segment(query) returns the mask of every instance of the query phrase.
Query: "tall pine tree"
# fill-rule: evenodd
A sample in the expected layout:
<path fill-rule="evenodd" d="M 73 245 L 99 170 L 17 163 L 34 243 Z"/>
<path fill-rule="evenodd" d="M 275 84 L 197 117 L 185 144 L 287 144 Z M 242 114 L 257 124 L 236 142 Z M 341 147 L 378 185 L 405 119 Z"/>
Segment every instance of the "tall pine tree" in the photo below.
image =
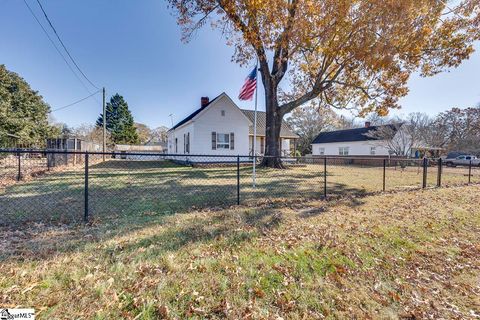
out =
<path fill-rule="evenodd" d="M 110 133 L 113 144 L 135 144 L 139 143 L 139 138 L 134 124 L 134 120 L 127 103 L 122 96 L 117 93 L 113 96 L 110 99 L 106 106 L 106 129 Z M 103 116 L 101 113 L 96 123 L 98 127 L 103 127 Z"/>

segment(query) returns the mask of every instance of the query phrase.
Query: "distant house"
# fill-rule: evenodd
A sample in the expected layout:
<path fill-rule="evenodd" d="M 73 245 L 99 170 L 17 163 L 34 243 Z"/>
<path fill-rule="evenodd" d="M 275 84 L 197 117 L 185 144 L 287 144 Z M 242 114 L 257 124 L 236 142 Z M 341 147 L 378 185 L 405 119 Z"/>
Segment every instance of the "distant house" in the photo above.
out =
<path fill-rule="evenodd" d="M 225 92 L 210 101 L 208 97 L 202 97 L 200 107 L 175 125 L 168 132 L 168 154 L 219 155 L 253 155 L 254 111 L 240 109 Z M 287 124 L 283 122 L 280 133 L 281 155 L 291 155 L 295 147 L 298 136 L 290 130 Z M 257 112 L 257 128 L 256 151 L 257 155 L 263 155 L 265 150 L 266 117 L 264 112 Z"/>
<path fill-rule="evenodd" d="M 320 133 L 314 140 L 312 143 L 312 155 L 341 156 L 386 156 L 390 155 L 388 145 L 385 140 L 382 140 L 368 133 L 378 130 L 379 126 L 371 126 L 370 122 L 366 122 L 365 127 L 359 128 L 333 131 Z M 392 130 L 396 130 L 396 126 L 391 126 Z"/>
<path fill-rule="evenodd" d="M 100 151 L 100 145 L 96 144 L 96 143 L 84 141 L 83 139 L 74 137 L 64 137 L 60 138 L 50 138 L 46 140 L 47 150 L 54 151 L 66 151 L 70 153 L 47 153 L 48 166 L 51 167 L 69 165 L 74 165 L 78 164 L 83 163 L 84 157 L 80 154 L 71 153 L 72 152 L 82 152 L 87 151 L 96 152 Z"/>
<path fill-rule="evenodd" d="M 165 149 L 160 145 L 124 145 L 118 144 L 114 146 L 114 151 L 120 153 L 120 159 L 141 160 L 154 160 L 163 159 L 163 156 L 159 155 L 160 154 L 165 153 Z"/>

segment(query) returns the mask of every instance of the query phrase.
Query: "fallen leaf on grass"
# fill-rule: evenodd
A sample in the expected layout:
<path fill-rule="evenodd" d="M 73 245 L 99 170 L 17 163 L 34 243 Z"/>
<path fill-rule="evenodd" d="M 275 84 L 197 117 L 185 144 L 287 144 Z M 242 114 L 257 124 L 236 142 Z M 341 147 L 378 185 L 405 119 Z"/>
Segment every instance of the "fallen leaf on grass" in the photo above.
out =
<path fill-rule="evenodd" d="M 34 289 L 38 284 L 39 283 L 35 283 L 33 284 L 25 289 L 26 290 L 24 290 L 20 293 L 24 294 Z"/>

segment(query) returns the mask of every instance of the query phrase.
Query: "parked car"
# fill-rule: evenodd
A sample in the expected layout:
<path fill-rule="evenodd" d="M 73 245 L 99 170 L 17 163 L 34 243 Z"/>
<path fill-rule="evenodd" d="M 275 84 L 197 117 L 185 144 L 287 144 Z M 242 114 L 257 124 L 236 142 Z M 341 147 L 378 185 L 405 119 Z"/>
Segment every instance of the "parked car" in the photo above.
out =
<path fill-rule="evenodd" d="M 471 155 L 461 155 L 454 158 L 448 158 L 444 160 L 444 161 L 446 165 L 451 167 L 460 166 L 469 166 L 471 162 L 472 166 L 480 166 L 480 159 L 475 156 Z"/>

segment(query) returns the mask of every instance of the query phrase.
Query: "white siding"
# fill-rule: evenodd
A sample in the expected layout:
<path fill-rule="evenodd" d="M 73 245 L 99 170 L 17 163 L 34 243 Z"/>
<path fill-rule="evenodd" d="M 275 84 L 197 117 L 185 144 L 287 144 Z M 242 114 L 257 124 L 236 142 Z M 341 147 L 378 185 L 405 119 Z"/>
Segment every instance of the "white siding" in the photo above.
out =
<path fill-rule="evenodd" d="M 192 153 L 199 154 L 226 155 L 248 155 L 249 151 L 248 147 L 249 127 L 250 122 L 235 104 L 234 105 L 228 97 L 223 96 L 207 107 L 207 110 L 201 113 L 194 121 L 195 134 L 192 143 Z M 212 150 L 212 132 L 227 134 L 234 133 L 234 149 L 220 149 Z M 224 110 L 224 116 L 221 115 Z"/>
<path fill-rule="evenodd" d="M 375 156 L 388 156 L 389 154 L 384 142 L 380 141 L 356 141 L 354 142 L 342 142 L 330 143 L 312 144 L 312 155 L 321 155 L 320 149 L 324 147 L 324 155 L 331 156 L 338 156 L 340 147 L 349 147 L 349 156 L 371 156 L 371 147 L 375 147 Z"/>
<path fill-rule="evenodd" d="M 191 121 L 186 124 L 168 132 L 168 154 L 184 154 L 184 135 L 190 133 L 190 155 L 247 155 L 251 154 L 251 137 L 249 134 L 249 127 L 252 123 L 228 96 L 224 94 L 207 106 L 205 110 L 196 115 Z M 217 148 L 212 150 L 212 132 L 219 134 L 234 134 L 234 149 Z M 282 155 L 290 155 L 290 146 L 292 139 L 282 139 Z M 257 137 L 257 154 L 263 154 L 263 150 L 260 152 L 260 137 Z M 175 138 L 178 138 L 178 152 L 175 152 Z M 208 162 L 208 159 L 203 160 Z"/>
<path fill-rule="evenodd" d="M 190 133 L 190 154 L 199 155 L 248 155 L 249 149 L 248 133 L 250 122 L 248 119 L 232 101 L 227 96 L 223 96 L 214 101 L 203 111 L 193 118 L 191 122 L 173 130 L 168 133 L 168 152 L 172 154 L 184 154 L 184 134 Z M 216 150 L 212 150 L 212 132 L 223 134 L 234 134 L 234 148 L 224 149 L 217 148 Z M 175 152 L 175 138 L 178 138 L 178 152 Z"/>
<path fill-rule="evenodd" d="M 184 154 L 184 137 L 188 132 L 190 135 L 190 154 L 193 154 L 192 146 L 192 142 L 194 138 L 194 127 L 192 123 L 190 123 L 168 132 L 168 154 Z M 178 140 L 178 150 L 179 151 L 175 152 L 175 138 L 179 139 Z"/>

